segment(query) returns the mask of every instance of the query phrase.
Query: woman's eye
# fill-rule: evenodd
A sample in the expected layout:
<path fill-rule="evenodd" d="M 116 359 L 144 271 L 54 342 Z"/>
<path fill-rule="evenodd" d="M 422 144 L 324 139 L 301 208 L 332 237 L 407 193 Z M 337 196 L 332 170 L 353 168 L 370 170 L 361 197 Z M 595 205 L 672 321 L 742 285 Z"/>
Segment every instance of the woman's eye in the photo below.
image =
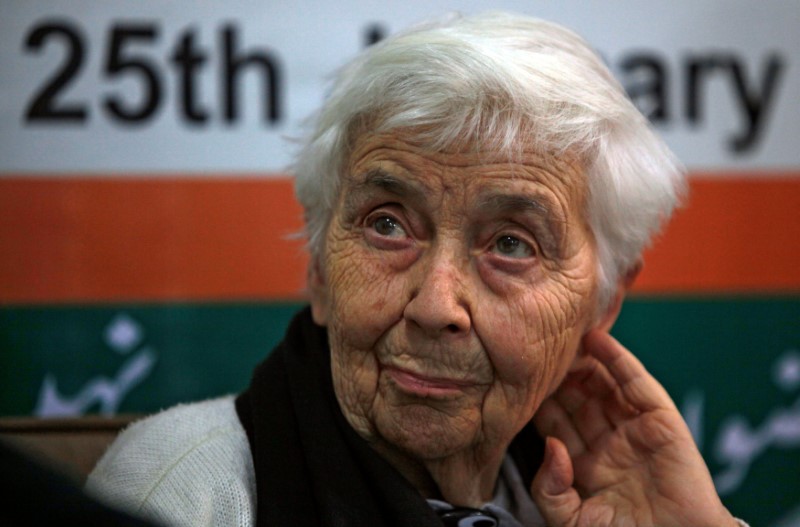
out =
<path fill-rule="evenodd" d="M 373 221 L 372 227 L 375 231 L 382 236 L 389 237 L 401 237 L 406 235 L 405 231 L 399 223 L 393 218 L 389 216 L 381 216 Z"/>
<path fill-rule="evenodd" d="M 497 253 L 504 256 L 514 258 L 526 258 L 532 256 L 534 252 L 531 246 L 526 242 L 514 236 L 508 235 L 503 235 L 496 240 L 493 250 Z"/>

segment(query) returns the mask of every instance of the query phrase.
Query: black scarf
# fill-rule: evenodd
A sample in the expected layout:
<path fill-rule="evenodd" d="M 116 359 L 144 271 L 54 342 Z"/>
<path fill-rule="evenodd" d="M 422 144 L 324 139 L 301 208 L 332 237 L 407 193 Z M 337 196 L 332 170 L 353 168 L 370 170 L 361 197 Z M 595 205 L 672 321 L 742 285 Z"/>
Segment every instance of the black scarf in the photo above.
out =
<path fill-rule="evenodd" d="M 308 307 L 294 318 L 282 343 L 255 369 L 250 387 L 236 399 L 237 414 L 247 434 L 255 468 L 257 499 L 256 526 L 288 526 L 442 527 L 441 521 L 422 496 L 386 461 L 381 457 L 349 426 L 340 409 L 333 390 L 326 330 L 314 324 Z M 530 425 L 515 440 L 510 450 L 524 479 L 529 483 L 541 460 L 542 442 Z"/>

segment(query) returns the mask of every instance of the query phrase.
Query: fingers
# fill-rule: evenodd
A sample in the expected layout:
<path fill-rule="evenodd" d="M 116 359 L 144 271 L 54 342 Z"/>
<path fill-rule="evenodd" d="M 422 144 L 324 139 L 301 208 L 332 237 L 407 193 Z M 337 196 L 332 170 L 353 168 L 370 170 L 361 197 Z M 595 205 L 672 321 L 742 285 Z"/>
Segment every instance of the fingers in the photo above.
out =
<path fill-rule="evenodd" d="M 585 336 L 583 342 L 585 351 L 596 358 L 607 370 L 620 390 L 625 403 L 640 412 L 646 412 L 661 408 L 675 409 L 674 403 L 662 386 L 650 375 L 640 361 L 628 350 L 609 334 L 601 331 L 593 330 Z"/>
<path fill-rule="evenodd" d="M 541 435 L 560 438 L 573 459 L 600 444 L 603 436 L 614 432 L 616 428 L 648 411 L 667 408 L 675 410 L 674 404 L 665 391 L 632 354 L 608 334 L 594 330 L 585 337 L 584 345 L 587 355 L 576 368 L 571 371 L 553 395 L 543 402 L 533 419 Z"/>
<path fill-rule="evenodd" d="M 638 415 L 638 411 L 625 401 L 618 384 L 606 368 L 593 357 L 589 356 L 582 366 L 569 374 L 553 396 L 571 418 L 576 429 L 586 443 L 591 444 L 603 434 L 609 432 L 623 421 Z"/>
<path fill-rule="evenodd" d="M 632 408 L 626 405 L 620 391 L 619 385 L 605 366 L 592 356 L 587 356 L 582 366 L 570 373 L 562 383 L 557 392 L 558 399 L 570 414 L 574 414 L 581 408 L 591 401 L 602 401 L 610 421 L 614 421 L 613 417 L 620 413 L 627 415 Z"/>
<path fill-rule="evenodd" d="M 570 456 L 565 445 L 555 437 L 547 437 L 545 447 L 545 454 L 543 462 L 531 485 L 531 495 L 548 526 L 560 526 L 569 524 L 577 516 L 581 506 L 581 500 L 579 495 L 573 487 L 574 472 Z"/>
<path fill-rule="evenodd" d="M 556 400 L 552 398 L 548 398 L 542 404 L 537 412 L 534 416 L 534 422 L 540 435 L 544 437 L 556 437 L 566 446 L 569 456 L 573 458 L 577 456 L 586 450 L 586 444 L 583 439 L 581 434 L 576 428 L 570 416 L 560 403 Z"/>

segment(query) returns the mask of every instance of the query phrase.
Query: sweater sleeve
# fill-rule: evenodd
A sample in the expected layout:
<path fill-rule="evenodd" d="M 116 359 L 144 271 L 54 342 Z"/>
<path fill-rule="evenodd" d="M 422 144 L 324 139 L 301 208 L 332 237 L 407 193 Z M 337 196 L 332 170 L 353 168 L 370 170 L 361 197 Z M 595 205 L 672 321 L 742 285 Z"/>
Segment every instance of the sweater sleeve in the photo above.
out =
<path fill-rule="evenodd" d="M 170 527 L 253 526 L 255 519 L 255 476 L 247 438 L 235 412 L 233 396 L 189 405 L 178 406 L 134 424 L 121 434 L 105 454 L 87 480 L 87 490 L 104 501 Z"/>

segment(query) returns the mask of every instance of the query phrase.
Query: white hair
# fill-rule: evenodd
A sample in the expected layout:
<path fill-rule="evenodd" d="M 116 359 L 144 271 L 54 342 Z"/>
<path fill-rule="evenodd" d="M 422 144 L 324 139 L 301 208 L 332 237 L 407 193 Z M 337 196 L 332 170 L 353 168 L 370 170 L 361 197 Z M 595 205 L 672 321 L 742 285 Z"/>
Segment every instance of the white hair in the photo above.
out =
<path fill-rule="evenodd" d="M 299 153 L 294 166 L 297 197 L 304 208 L 308 246 L 313 259 L 321 257 L 326 232 L 337 199 L 340 180 L 358 134 L 413 129 L 417 139 L 434 151 L 458 144 L 472 144 L 507 152 L 511 158 L 522 148 L 578 157 L 586 174 L 588 194 L 586 215 L 597 244 L 599 281 L 598 308 L 603 309 L 613 297 L 618 279 L 637 264 L 645 247 L 672 212 L 685 188 L 682 168 L 596 54 L 580 36 L 556 24 L 524 16 L 501 13 L 488 13 L 420 25 L 391 37 L 365 50 L 338 73 L 329 98 L 316 117 L 315 127 Z"/>

